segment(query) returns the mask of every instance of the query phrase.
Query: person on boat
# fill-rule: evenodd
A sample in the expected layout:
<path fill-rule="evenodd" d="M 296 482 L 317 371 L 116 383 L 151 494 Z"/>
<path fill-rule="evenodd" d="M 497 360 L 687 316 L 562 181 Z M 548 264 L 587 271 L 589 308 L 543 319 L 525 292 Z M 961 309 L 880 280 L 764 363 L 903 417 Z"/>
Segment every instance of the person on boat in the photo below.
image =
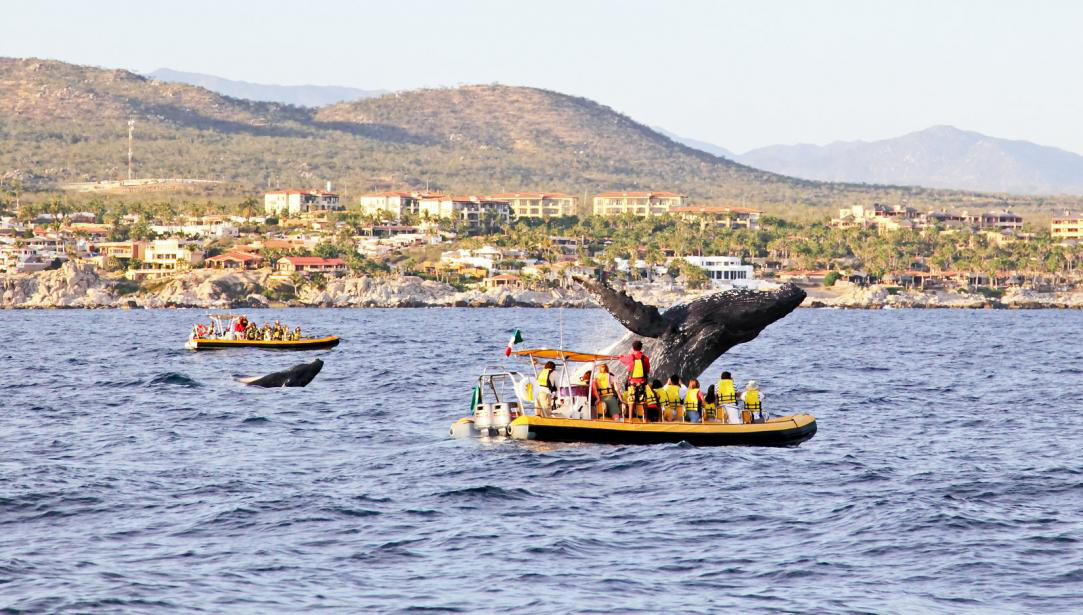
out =
<path fill-rule="evenodd" d="M 685 422 L 700 423 L 702 421 L 703 396 L 700 390 L 698 379 L 692 377 L 688 384 L 684 399 L 684 406 L 685 410 L 684 417 Z"/>
<path fill-rule="evenodd" d="M 741 423 L 740 416 L 737 405 L 737 391 L 730 371 L 723 371 L 716 386 L 717 401 L 719 409 L 720 418 L 725 422 L 730 423 Z"/>
<path fill-rule="evenodd" d="M 273 333 L 271 325 L 267 323 L 265 323 L 263 331 L 263 335 L 262 337 L 264 341 L 271 341 L 273 338 Z"/>
<path fill-rule="evenodd" d="M 717 403 L 717 395 L 715 389 L 715 385 L 710 385 L 703 397 L 703 422 L 718 422 Z"/>
<path fill-rule="evenodd" d="M 281 324 L 279 320 L 275 320 L 272 329 L 272 340 L 282 340 L 283 336 L 283 329 Z"/>
<path fill-rule="evenodd" d="M 545 417 L 550 416 L 553 408 L 554 396 L 557 389 L 556 378 L 556 367 L 554 361 L 547 361 L 537 377 L 538 391 L 536 397 L 536 406 L 538 414 Z"/>
<path fill-rule="evenodd" d="M 246 339 L 251 340 L 256 340 L 258 336 L 258 328 L 256 324 L 252 321 L 248 321 L 246 331 Z"/>
<path fill-rule="evenodd" d="M 293 338 L 294 340 L 298 341 L 302 339 L 301 328 L 300 326 L 297 326 L 294 331 Z"/>
<path fill-rule="evenodd" d="M 244 339 L 244 335 L 246 328 L 246 318 L 242 316 L 234 321 L 232 329 L 231 339 Z"/>
<path fill-rule="evenodd" d="M 645 417 L 647 422 L 656 422 L 660 420 L 662 415 L 662 403 L 661 398 L 663 386 L 660 380 L 656 379 L 645 387 L 646 407 Z"/>
<path fill-rule="evenodd" d="M 631 392 L 630 399 L 625 401 L 630 405 L 630 412 L 635 413 L 637 408 L 642 409 L 645 402 L 645 389 L 647 385 L 650 372 L 650 364 L 649 357 L 642 352 L 642 343 L 639 339 L 632 342 L 632 352 L 628 354 L 619 356 L 619 360 L 626 368 L 628 372 L 627 384 Z"/>
<path fill-rule="evenodd" d="M 593 383 L 593 391 L 594 396 L 604 408 L 603 416 L 600 418 L 609 418 L 615 420 L 621 416 L 621 405 L 615 382 L 608 370 L 608 366 L 603 363 L 597 366 L 597 371 Z"/>
<path fill-rule="evenodd" d="M 743 405 L 742 418 L 742 423 L 764 422 L 765 418 L 763 413 L 762 404 L 764 396 L 759 389 L 755 380 L 749 380 L 741 397 Z M 755 416 L 759 414 L 758 418 Z"/>
<path fill-rule="evenodd" d="M 674 421 L 681 420 L 683 410 L 680 379 L 678 375 L 671 375 L 667 384 L 662 387 L 660 396 L 659 396 L 663 411 L 662 414 L 662 421 Z"/>

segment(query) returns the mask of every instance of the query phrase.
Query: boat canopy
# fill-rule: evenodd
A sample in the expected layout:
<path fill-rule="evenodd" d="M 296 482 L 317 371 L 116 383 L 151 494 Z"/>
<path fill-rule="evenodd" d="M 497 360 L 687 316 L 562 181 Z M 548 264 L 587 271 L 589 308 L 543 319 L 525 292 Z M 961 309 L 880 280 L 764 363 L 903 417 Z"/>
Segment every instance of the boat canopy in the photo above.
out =
<path fill-rule="evenodd" d="M 526 349 L 512 352 L 513 355 L 522 356 L 526 356 L 539 359 L 550 359 L 561 360 L 567 362 L 581 362 L 585 363 L 615 360 L 619 358 L 617 355 L 606 355 L 565 350 L 555 349 Z"/>

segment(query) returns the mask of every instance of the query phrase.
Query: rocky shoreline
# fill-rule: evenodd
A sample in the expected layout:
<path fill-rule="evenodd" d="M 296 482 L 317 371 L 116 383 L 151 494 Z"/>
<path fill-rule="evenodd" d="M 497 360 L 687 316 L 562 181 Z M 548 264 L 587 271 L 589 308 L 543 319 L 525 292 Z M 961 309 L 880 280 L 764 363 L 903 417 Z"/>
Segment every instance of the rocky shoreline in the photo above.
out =
<path fill-rule="evenodd" d="M 294 290 L 285 298 L 274 293 L 275 284 L 267 271 L 232 272 L 216 270 L 198 270 L 141 287 L 121 279 L 106 275 L 90 263 L 67 263 L 57 270 L 0 276 L 0 309 L 188 308 L 225 309 L 265 307 L 565 307 L 578 308 L 597 307 L 592 298 L 580 288 L 536 290 L 512 288 L 460 291 L 450 285 L 410 276 L 394 278 L 349 277 L 331 280 L 319 287 L 310 284 Z M 987 309 L 1031 309 L 1054 308 L 1083 309 L 1083 292 L 1041 293 L 1013 287 L 999 297 L 944 291 L 898 291 L 877 285 L 861 287 L 841 283 L 830 289 L 812 288 L 802 307 L 865 309 L 920 308 Z M 703 291 L 687 291 L 678 286 L 634 288 L 630 294 L 651 305 L 669 305 Z"/>

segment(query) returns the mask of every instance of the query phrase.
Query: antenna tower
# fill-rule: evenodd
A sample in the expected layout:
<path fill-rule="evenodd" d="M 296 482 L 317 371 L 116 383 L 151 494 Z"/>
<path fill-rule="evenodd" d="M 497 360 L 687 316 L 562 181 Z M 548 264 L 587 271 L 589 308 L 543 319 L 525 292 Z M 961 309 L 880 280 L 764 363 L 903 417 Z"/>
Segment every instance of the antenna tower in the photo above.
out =
<path fill-rule="evenodd" d="M 132 180 L 132 161 L 133 155 L 132 151 L 133 135 L 134 126 L 135 122 L 134 119 L 129 119 L 128 124 L 128 180 Z"/>

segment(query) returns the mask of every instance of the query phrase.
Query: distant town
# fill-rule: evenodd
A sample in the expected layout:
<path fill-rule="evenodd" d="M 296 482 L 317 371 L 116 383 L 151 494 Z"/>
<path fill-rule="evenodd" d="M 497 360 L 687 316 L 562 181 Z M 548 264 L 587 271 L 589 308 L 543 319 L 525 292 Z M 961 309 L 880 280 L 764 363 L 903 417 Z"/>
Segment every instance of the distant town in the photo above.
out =
<path fill-rule="evenodd" d="M 810 286 L 886 284 L 906 288 L 1073 288 L 1079 284 L 1083 212 L 1063 212 L 1053 217 L 1048 229 L 1027 228 L 1023 217 L 1011 211 L 922 211 L 903 205 L 854 205 L 823 221 L 802 224 L 766 215 L 755 208 L 695 203 L 676 191 L 611 191 L 591 196 L 590 216 L 579 216 L 579 197 L 559 192 L 498 192 L 482 196 L 399 191 L 373 192 L 354 197 L 349 205 L 328 185 L 323 189 L 278 189 L 231 207 L 199 204 L 200 213 L 181 213 L 153 204 L 96 200 L 90 211 L 77 210 L 60 198 L 26 204 L 9 200 L 0 207 L 0 272 L 12 276 L 57 268 L 66 261 L 89 262 L 107 273 L 144 285 L 199 269 L 269 272 L 271 279 L 296 284 L 350 275 L 406 275 L 441 281 L 462 289 L 566 287 L 573 276 L 606 276 L 630 284 L 681 284 L 691 289 L 762 286 L 791 281 Z"/>

